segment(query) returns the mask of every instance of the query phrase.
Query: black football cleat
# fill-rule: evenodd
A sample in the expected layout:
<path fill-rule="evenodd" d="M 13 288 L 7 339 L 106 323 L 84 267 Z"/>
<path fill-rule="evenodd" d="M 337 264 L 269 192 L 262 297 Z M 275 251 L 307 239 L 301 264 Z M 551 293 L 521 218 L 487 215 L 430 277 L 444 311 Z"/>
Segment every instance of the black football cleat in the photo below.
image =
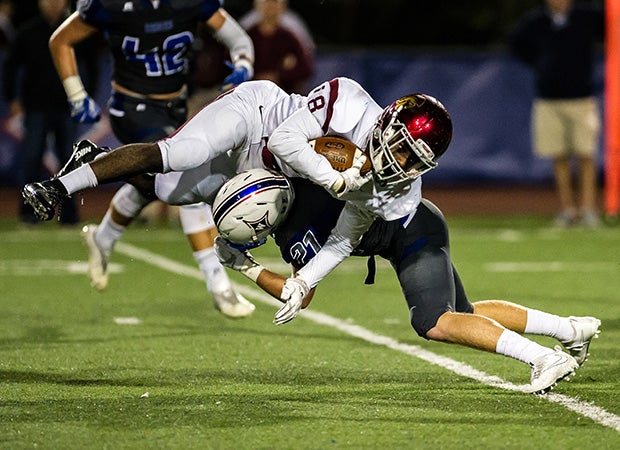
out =
<path fill-rule="evenodd" d="M 61 177 L 83 165 L 91 162 L 98 156 L 111 150 L 107 147 L 99 147 L 89 140 L 84 139 L 78 142 L 73 145 L 73 153 L 67 162 L 54 177 L 55 178 Z"/>
<path fill-rule="evenodd" d="M 41 221 L 47 221 L 52 219 L 56 212 L 57 207 L 65 196 L 57 186 L 58 181 L 50 180 L 46 180 L 41 182 L 30 183 L 24 186 L 21 193 L 25 203 L 31 206 L 34 211 L 36 217 Z"/>

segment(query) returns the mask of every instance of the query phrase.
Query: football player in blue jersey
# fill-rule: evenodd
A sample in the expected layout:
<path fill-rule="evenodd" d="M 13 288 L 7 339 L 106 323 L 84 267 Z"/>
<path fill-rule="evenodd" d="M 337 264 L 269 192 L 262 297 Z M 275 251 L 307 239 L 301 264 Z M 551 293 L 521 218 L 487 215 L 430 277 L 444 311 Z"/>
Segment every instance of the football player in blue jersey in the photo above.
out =
<path fill-rule="evenodd" d="M 101 113 L 100 108 L 84 88 L 79 75 L 74 54 L 74 46 L 99 30 L 103 31 L 109 43 L 113 59 L 112 92 L 109 104 L 110 121 L 115 135 L 122 143 L 139 142 L 153 142 L 173 133 L 187 118 L 187 89 L 189 65 L 195 33 L 199 22 L 205 22 L 216 38 L 231 50 L 232 72 L 224 81 L 224 90 L 252 78 L 254 49 L 251 40 L 234 19 L 223 9 L 221 0 L 79 0 L 76 11 L 55 31 L 50 40 L 50 47 L 57 70 L 64 86 L 74 120 L 83 123 L 92 123 L 99 120 Z M 235 291 L 213 251 L 213 240 L 216 235 L 209 206 L 203 203 L 180 207 L 180 219 L 217 309 L 229 317 L 243 317 L 251 314 L 255 307 Z M 108 282 L 107 265 L 115 243 L 122 235 L 125 229 L 153 199 L 146 197 L 130 184 L 125 184 L 115 195 L 100 225 L 85 225 L 82 234 L 89 250 L 89 275 L 93 286 L 99 290 L 104 290 Z M 97 147 L 88 142 L 77 143 L 82 152 L 99 151 Z M 75 167 L 68 164 L 59 176 Z"/>
<path fill-rule="evenodd" d="M 413 217 L 388 221 L 377 217 L 351 255 L 369 257 L 367 284 L 374 282 L 374 256 L 378 255 L 389 261 L 396 273 L 410 313 L 410 323 L 418 335 L 426 339 L 460 344 L 508 356 L 532 365 L 531 384 L 523 389 L 528 392 L 540 393 L 548 391 L 559 380 L 550 361 L 562 359 L 561 354 L 521 336 L 524 333 L 550 336 L 558 339 L 579 365 L 586 361 L 591 340 L 598 335 L 599 320 L 592 317 L 562 317 L 501 300 L 489 300 L 470 303 L 460 278 L 450 258 L 448 225 L 441 211 L 428 200 L 422 199 Z M 282 213 L 287 218 L 277 217 L 267 198 L 261 198 L 263 208 L 270 207 L 270 219 L 274 226 L 271 233 L 281 252 L 282 258 L 291 265 L 295 273 L 315 257 L 335 227 L 345 202 L 329 195 L 327 191 L 305 179 L 291 177 L 293 204 Z M 283 289 L 295 289 L 282 275 L 272 272 L 259 264 L 249 252 L 218 237 L 216 241 L 216 250 L 224 265 L 244 274 L 267 292 L 281 301 Z M 230 180 L 227 184 L 239 183 L 234 193 L 245 192 L 247 199 L 235 194 L 236 203 L 227 210 L 228 217 L 237 217 L 246 202 L 252 202 L 253 216 L 262 217 L 261 205 L 251 201 L 254 194 L 251 185 L 243 185 L 246 175 L 242 174 Z M 253 242 L 253 229 L 238 226 L 235 230 L 236 244 L 242 244 L 244 229 L 247 234 L 247 242 Z M 303 300 L 303 308 L 309 304 L 315 292 L 312 288 Z M 221 221 L 216 212 L 216 224 Z M 282 195 L 273 189 L 274 195 Z"/>

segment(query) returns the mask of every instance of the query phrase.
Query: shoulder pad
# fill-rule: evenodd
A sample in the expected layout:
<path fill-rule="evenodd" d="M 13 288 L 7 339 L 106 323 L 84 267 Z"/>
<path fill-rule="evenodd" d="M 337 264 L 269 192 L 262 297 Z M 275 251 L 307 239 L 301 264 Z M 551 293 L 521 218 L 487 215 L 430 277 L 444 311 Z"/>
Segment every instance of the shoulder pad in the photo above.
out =
<path fill-rule="evenodd" d="M 109 6 L 106 5 L 110 1 L 103 0 L 78 0 L 76 9 L 80 17 L 84 22 L 97 27 L 108 20 L 108 12 Z"/>
<path fill-rule="evenodd" d="M 353 80 L 348 78 L 337 78 L 338 84 L 338 97 L 334 105 L 334 114 L 330 126 L 337 133 L 343 134 L 351 130 L 354 126 L 358 124 L 370 104 L 374 102 L 368 93 L 364 90 L 360 84 Z"/>

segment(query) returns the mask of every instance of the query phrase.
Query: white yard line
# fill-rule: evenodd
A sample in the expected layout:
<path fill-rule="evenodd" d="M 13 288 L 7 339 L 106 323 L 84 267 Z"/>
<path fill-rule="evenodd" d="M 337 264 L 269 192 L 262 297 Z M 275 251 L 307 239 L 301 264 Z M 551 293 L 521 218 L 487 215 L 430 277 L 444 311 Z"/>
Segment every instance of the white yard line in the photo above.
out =
<path fill-rule="evenodd" d="M 401 343 L 387 336 L 377 334 L 360 326 L 348 323 L 340 319 L 318 312 L 310 310 L 304 310 L 299 316 L 322 325 L 331 327 L 350 335 L 376 345 L 380 345 L 418 358 L 451 371 L 459 375 L 473 379 L 487 385 L 508 390 L 522 390 L 523 386 L 513 384 L 493 375 L 489 375 L 470 366 L 447 357 L 425 350 L 418 346 Z M 117 242 L 115 249 L 120 253 L 170 272 L 203 281 L 203 277 L 199 269 L 176 262 L 158 254 L 149 251 L 123 242 Z M 597 423 L 614 429 L 620 432 L 620 417 L 613 414 L 591 403 L 585 402 L 562 394 L 550 393 L 539 397 L 558 404 L 578 414 L 589 418 Z M 257 288 L 237 284 L 238 291 L 260 301 L 272 305 L 280 305 L 277 301 Z"/>
<path fill-rule="evenodd" d="M 513 273 L 528 273 L 563 272 L 574 272 L 578 273 L 593 272 L 609 272 L 618 270 L 618 263 L 612 262 L 591 262 L 587 263 L 558 261 L 536 262 L 509 262 L 493 262 L 482 264 L 482 269 L 488 272 Z"/>

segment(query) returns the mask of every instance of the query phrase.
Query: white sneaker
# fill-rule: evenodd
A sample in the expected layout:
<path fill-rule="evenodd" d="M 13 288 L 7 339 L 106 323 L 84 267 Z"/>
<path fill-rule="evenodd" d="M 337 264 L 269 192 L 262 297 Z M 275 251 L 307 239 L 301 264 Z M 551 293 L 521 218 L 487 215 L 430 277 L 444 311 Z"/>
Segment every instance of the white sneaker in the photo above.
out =
<path fill-rule="evenodd" d="M 570 210 L 565 210 L 556 216 L 553 222 L 554 227 L 559 228 L 568 228 L 575 225 L 577 219 L 577 215 L 574 210 L 568 209 Z"/>
<path fill-rule="evenodd" d="M 601 323 L 599 319 L 592 317 L 577 317 L 572 316 L 568 317 L 575 332 L 573 338 L 567 341 L 560 341 L 569 354 L 574 357 L 577 362 L 580 366 L 586 361 L 589 355 L 588 351 L 590 343 L 593 338 L 597 338 L 600 332 L 599 328 Z"/>
<path fill-rule="evenodd" d="M 563 352 L 559 346 L 555 346 L 554 352 L 542 356 L 535 359 L 532 364 L 530 385 L 525 391 L 529 393 L 542 394 L 549 392 L 560 380 L 567 379 L 574 374 L 579 365 L 575 359 L 568 354 Z"/>
<path fill-rule="evenodd" d="M 212 292 L 215 308 L 227 316 L 233 318 L 242 318 L 250 315 L 255 311 L 255 306 L 232 288 L 222 292 L 216 293 Z"/>
<path fill-rule="evenodd" d="M 107 270 L 108 262 L 108 256 L 100 249 L 95 240 L 95 233 L 98 225 L 89 224 L 82 227 L 81 235 L 85 244 L 88 248 L 88 274 L 91 280 L 91 285 L 98 290 L 101 291 L 105 289 L 108 283 L 108 274 Z"/>
<path fill-rule="evenodd" d="M 580 221 L 581 225 L 587 228 L 597 228 L 601 226 L 601 221 L 598 214 L 592 211 L 587 211 L 582 214 Z"/>

